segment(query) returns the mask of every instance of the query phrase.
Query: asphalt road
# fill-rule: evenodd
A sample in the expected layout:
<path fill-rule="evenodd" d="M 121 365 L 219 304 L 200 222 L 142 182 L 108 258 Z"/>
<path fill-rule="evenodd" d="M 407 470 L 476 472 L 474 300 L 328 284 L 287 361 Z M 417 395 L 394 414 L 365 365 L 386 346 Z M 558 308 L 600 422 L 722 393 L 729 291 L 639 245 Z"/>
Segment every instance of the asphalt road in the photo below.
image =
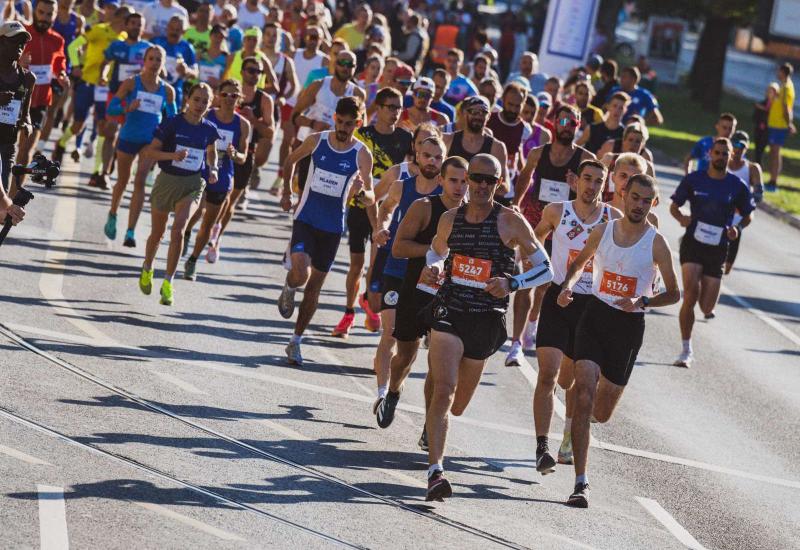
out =
<path fill-rule="evenodd" d="M 144 248 L 126 249 L 102 236 L 110 193 L 85 187 L 88 175 L 68 160 L 58 188 L 37 188 L 25 222 L 13 230 L 0 252 L 3 291 L 0 301 L 0 530 L 2 547 L 83 548 L 177 547 L 218 548 L 360 546 L 374 548 L 681 548 L 797 548 L 800 441 L 800 252 L 798 231 L 762 214 L 746 232 L 736 269 L 726 280 L 716 320 L 698 323 L 695 334 L 696 364 L 690 371 L 670 366 L 680 350 L 676 306 L 649 313 L 645 344 L 618 411 L 609 424 L 592 426 L 595 443 L 590 456 L 591 508 L 577 511 L 562 504 L 572 488 L 573 471 L 564 465 L 545 478 L 535 472 L 531 404 L 536 362 L 524 368 L 504 368 L 502 353 L 491 359 L 472 405 L 452 426 L 447 468 L 456 496 L 445 504 L 424 503 L 426 456 L 415 446 L 422 424 L 425 353 L 421 353 L 401 400 L 400 414 L 389 430 L 377 429 L 371 410 L 375 386 L 371 367 L 376 335 L 365 332 L 360 311 L 355 332 L 347 342 L 326 336 L 343 311 L 345 246 L 324 289 L 319 311 L 304 344 L 305 367 L 288 367 L 282 353 L 293 325 L 277 316 L 276 301 L 284 276 L 280 261 L 289 235 L 289 219 L 264 192 L 232 226 L 217 264 L 199 263 L 196 283 L 176 279 L 176 306 L 167 308 L 138 292 L 137 279 Z M 657 212 L 676 251 L 679 232 L 663 201 Z M 676 181 L 660 166 L 665 200 Z M 142 244 L 150 224 L 145 215 L 137 236 Z M 167 249 L 161 246 L 156 284 Z M 556 438 L 563 426 L 556 417 L 552 429 Z"/>

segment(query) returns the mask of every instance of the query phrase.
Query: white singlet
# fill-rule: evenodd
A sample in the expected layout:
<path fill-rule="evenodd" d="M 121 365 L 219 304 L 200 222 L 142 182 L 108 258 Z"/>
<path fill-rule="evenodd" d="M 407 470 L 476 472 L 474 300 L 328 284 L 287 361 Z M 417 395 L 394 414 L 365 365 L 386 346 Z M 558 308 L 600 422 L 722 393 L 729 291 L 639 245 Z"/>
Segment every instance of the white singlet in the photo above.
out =
<path fill-rule="evenodd" d="M 293 58 L 295 66 L 295 69 L 300 87 L 302 87 L 307 79 L 310 72 L 315 69 L 322 67 L 323 54 L 318 52 L 310 59 L 306 59 L 304 56 L 304 50 L 300 50 L 295 53 Z M 287 103 L 293 106 L 296 104 L 297 97 L 299 89 L 295 95 L 287 100 Z"/>
<path fill-rule="evenodd" d="M 563 207 L 560 222 L 553 231 L 551 263 L 554 271 L 553 283 L 559 285 L 563 283 L 569 266 L 583 249 L 590 233 L 596 225 L 607 222 L 610 218 L 610 210 L 607 204 L 603 204 L 597 217 L 592 222 L 582 222 L 575 212 L 573 205 L 574 201 L 563 202 Z M 593 282 L 592 276 L 593 272 L 592 259 L 585 266 L 580 278 L 573 288 L 574 293 L 585 294 L 591 294 Z"/>
<path fill-rule="evenodd" d="M 336 95 L 331 88 L 331 84 L 334 76 L 326 76 L 323 80 L 319 90 L 316 96 L 315 103 L 309 108 L 306 116 L 311 119 L 333 125 L 333 117 L 338 101 L 343 97 L 353 95 L 354 85 L 352 82 L 348 81 L 345 91 L 341 96 Z"/>

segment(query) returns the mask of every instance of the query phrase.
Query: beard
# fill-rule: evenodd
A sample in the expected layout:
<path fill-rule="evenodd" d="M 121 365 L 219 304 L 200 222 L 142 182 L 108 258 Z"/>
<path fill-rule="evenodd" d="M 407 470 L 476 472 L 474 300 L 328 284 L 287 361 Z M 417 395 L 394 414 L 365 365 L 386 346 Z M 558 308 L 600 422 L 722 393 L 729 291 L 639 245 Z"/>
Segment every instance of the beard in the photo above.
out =
<path fill-rule="evenodd" d="M 336 130 L 335 134 L 337 141 L 341 142 L 345 142 L 347 141 L 349 137 L 347 132 Z"/>
<path fill-rule="evenodd" d="M 719 161 L 717 162 L 712 162 L 712 164 L 713 168 L 719 171 L 723 171 L 727 166 L 727 162 L 723 161 Z"/>
<path fill-rule="evenodd" d="M 52 25 L 52 23 L 45 21 L 41 21 L 34 18 L 33 21 L 33 25 L 36 30 L 40 32 L 46 32 Z"/>
<path fill-rule="evenodd" d="M 468 120 L 467 125 L 467 127 L 471 132 L 476 133 L 482 133 L 484 127 L 484 123 L 481 121 L 477 122 Z"/>
<path fill-rule="evenodd" d="M 432 179 L 436 177 L 439 173 L 440 169 L 434 166 L 427 165 L 427 166 L 420 167 L 420 171 L 423 176 L 427 179 Z"/>
<path fill-rule="evenodd" d="M 507 123 L 512 123 L 517 120 L 518 116 L 519 118 L 519 113 L 514 113 L 509 111 L 503 110 L 500 114 L 504 121 L 509 122 Z"/>
<path fill-rule="evenodd" d="M 574 139 L 574 134 L 569 132 L 562 132 L 557 134 L 557 140 L 560 144 L 565 145 L 571 145 Z"/>

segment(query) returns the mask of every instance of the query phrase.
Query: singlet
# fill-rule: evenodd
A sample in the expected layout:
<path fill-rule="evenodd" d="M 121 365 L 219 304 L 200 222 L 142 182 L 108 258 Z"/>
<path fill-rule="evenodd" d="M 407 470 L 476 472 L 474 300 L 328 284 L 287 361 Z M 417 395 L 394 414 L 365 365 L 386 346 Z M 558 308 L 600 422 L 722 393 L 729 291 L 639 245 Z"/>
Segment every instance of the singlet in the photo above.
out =
<path fill-rule="evenodd" d="M 610 306 L 622 310 L 613 303 L 620 298 L 637 298 L 641 296 L 652 297 L 654 281 L 657 273 L 657 267 L 653 259 L 653 242 L 657 233 L 656 229 L 648 224 L 646 232 L 634 245 L 624 248 L 617 245 L 614 239 L 614 230 L 617 220 L 612 220 L 607 223 L 605 231 L 593 258 L 593 277 L 592 294 Z"/>
<path fill-rule="evenodd" d="M 384 246 L 389 253 L 386 262 L 383 273 L 398 278 L 404 278 L 408 260 L 404 258 L 397 258 L 392 255 L 391 250 L 396 233 L 400 223 L 413 202 L 422 197 L 440 195 L 442 191 L 440 184 L 429 193 L 425 194 L 419 193 L 416 188 L 417 177 L 413 176 L 403 180 L 402 194 L 399 202 L 393 213 L 389 228 L 390 238 Z"/>
<path fill-rule="evenodd" d="M 268 94 L 259 88 L 256 88 L 252 100 L 248 102 L 242 101 L 239 108 L 245 107 L 249 107 L 252 109 L 254 116 L 257 120 L 263 118 L 262 107 L 262 97 Z M 248 147 L 248 154 L 255 150 L 257 142 L 260 137 L 258 131 L 254 128 L 252 128 L 252 135 Z"/>
<path fill-rule="evenodd" d="M 122 40 L 111 43 L 104 53 L 105 60 L 114 61 L 113 69 L 109 83 L 109 89 L 112 94 L 116 93 L 122 81 L 139 74 L 143 66 L 145 53 L 152 44 L 144 40 L 140 40 L 133 44 L 128 44 L 127 41 Z"/>
<path fill-rule="evenodd" d="M 423 255 L 422 257 L 411 258 L 407 259 L 406 271 L 401 289 L 401 295 L 412 292 L 416 289 L 418 289 L 428 294 L 436 294 L 436 289 L 423 284 L 418 284 L 422 270 L 426 265 L 426 259 Z M 437 195 L 429 196 L 431 207 L 431 216 L 428 225 L 415 236 L 414 241 L 421 244 L 430 244 L 435 236 L 437 231 L 440 217 L 447 209 L 441 198 L 441 194 Z"/>
<path fill-rule="evenodd" d="M 745 159 L 743 166 L 738 169 L 734 170 L 729 167 L 728 172 L 738 177 L 743 180 L 748 187 L 750 187 L 750 162 Z"/>
<path fill-rule="evenodd" d="M 52 29 L 60 35 L 64 40 L 64 54 L 68 61 L 67 51 L 67 47 L 71 41 L 75 39 L 77 32 L 78 18 L 75 12 L 70 12 L 67 23 L 61 23 L 57 16 L 53 19 Z"/>
<path fill-rule="evenodd" d="M 315 103 L 309 108 L 306 116 L 314 120 L 326 123 L 331 124 L 338 101 L 343 97 L 352 96 L 354 91 L 354 84 L 350 81 L 347 82 L 345 91 L 342 96 L 338 96 L 332 91 L 331 86 L 334 76 L 326 76 L 323 80 L 319 90 L 316 96 Z"/>
<path fill-rule="evenodd" d="M 147 143 L 153 141 L 153 133 L 161 122 L 164 110 L 164 105 L 167 101 L 167 91 L 165 82 L 160 79 L 157 92 L 149 92 L 142 83 L 141 76 L 137 75 L 134 80 L 135 86 L 125 99 L 125 103 L 129 105 L 136 99 L 140 98 L 140 108 L 126 114 L 125 121 L 120 131 L 119 139 L 135 143 Z M 162 98 L 159 105 L 158 97 Z"/>
<path fill-rule="evenodd" d="M 562 202 L 575 199 L 576 195 L 567 182 L 567 173 L 571 171 L 577 175 L 582 155 L 586 150 L 577 145 L 571 158 L 562 166 L 557 166 L 552 163 L 550 156 L 552 144 L 547 144 L 543 147 L 528 195 L 524 200 L 523 211 L 527 220 L 535 227 L 541 219 L 542 212 L 546 205 L 552 202 Z"/>
<path fill-rule="evenodd" d="M 466 220 L 466 204 L 457 210 L 448 242 L 449 253 L 444 270 L 446 278 L 439 292 L 447 309 L 461 313 L 486 313 L 490 312 L 505 313 L 510 298 L 495 298 L 485 291 L 485 283 L 489 278 L 513 274 L 515 267 L 515 251 L 504 244 L 500 237 L 498 227 L 498 217 L 503 207 L 495 202 L 488 216 L 481 222 L 473 224 Z"/>
<path fill-rule="evenodd" d="M 606 141 L 610 139 L 621 140 L 625 128 L 620 124 L 616 129 L 612 130 L 607 127 L 604 121 L 590 125 L 590 135 L 589 139 L 585 145 L 585 148 L 591 152 L 596 154 Z"/>
<path fill-rule="evenodd" d="M 514 124 L 510 124 L 504 121 L 498 112 L 493 112 L 488 120 L 487 127 L 492 130 L 494 138 L 504 143 L 506 146 L 509 170 L 512 170 L 516 165 L 517 155 L 519 148 L 522 143 L 532 132 L 530 126 L 524 121 L 520 119 Z"/>
<path fill-rule="evenodd" d="M 199 80 L 205 82 L 209 82 L 212 77 L 221 82 L 227 60 L 227 55 L 223 52 L 213 58 L 210 57 L 206 51 L 202 58 L 198 59 Z"/>
<path fill-rule="evenodd" d="M 551 262 L 554 273 L 553 283 L 559 285 L 564 282 L 569 266 L 583 249 L 591 232 L 598 224 L 607 222 L 610 218 L 610 207 L 604 203 L 594 221 L 588 222 L 582 222 L 574 210 L 574 201 L 563 202 L 563 207 L 560 223 L 552 232 L 552 247 Z M 585 266 L 580 278 L 573 288 L 574 293 L 592 294 L 592 259 Z"/>
<path fill-rule="evenodd" d="M 277 87 L 280 92 L 276 95 L 284 98 L 288 85 L 288 79 L 285 74 L 287 56 L 285 54 L 278 52 L 278 62 L 273 65 L 273 69 L 278 79 Z M 276 97 L 272 98 L 276 100 Z"/>
<path fill-rule="evenodd" d="M 0 80 L 0 91 L 5 92 L 13 92 L 13 97 L 9 103 L 4 106 L 0 107 L 0 143 L 7 144 L 15 144 L 17 136 L 17 124 L 25 96 L 28 92 L 25 83 L 27 71 L 18 66 L 17 69 L 16 80 L 10 83 Z"/>
<path fill-rule="evenodd" d="M 217 166 L 218 170 L 217 182 L 206 186 L 207 191 L 224 193 L 230 191 L 233 184 L 233 170 L 234 172 L 233 160 L 227 153 L 228 145 L 231 144 L 238 150 L 241 137 L 241 123 L 242 117 L 238 114 L 234 112 L 232 121 L 227 123 L 220 121 L 217 117 L 217 110 L 215 109 L 210 111 L 206 117 L 207 120 L 216 126 L 220 138 L 216 143 L 218 158 Z M 207 170 L 204 170 L 204 176 L 207 182 Z"/>
<path fill-rule="evenodd" d="M 450 156 L 462 156 L 468 163 L 475 156 L 482 153 L 487 154 L 491 153 L 492 147 L 496 140 L 492 136 L 483 135 L 484 139 L 481 148 L 476 152 L 469 152 L 464 149 L 463 144 L 463 139 L 464 131 L 462 130 L 454 133 L 447 155 Z"/>
<path fill-rule="evenodd" d="M 321 133 L 318 143 L 311 155 L 310 165 L 299 204 L 296 210 L 294 219 L 310 225 L 319 230 L 339 234 L 344 233 L 345 223 L 345 202 L 352 182 L 358 172 L 357 160 L 359 152 L 364 145 L 356 139 L 352 147 L 344 151 L 334 150 L 329 143 L 330 131 Z"/>
<path fill-rule="evenodd" d="M 217 128 L 204 117 L 198 124 L 192 124 L 187 121 L 183 113 L 164 119 L 156 130 L 154 137 L 162 142 L 162 152 L 173 152 L 181 150 L 187 150 L 187 157 L 181 161 L 175 160 L 167 160 L 157 161 L 162 171 L 175 176 L 191 176 L 202 173 L 206 162 L 206 148 L 220 138 Z"/>
<path fill-rule="evenodd" d="M 322 66 L 323 54 L 318 52 L 310 59 L 306 59 L 304 56 L 304 50 L 299 50 L 294 55 L 293 59 L 299 83 L 305 83 L 306 80 L 311 71 Z M 296 103 L 297 97 L 297 93 L 286 102 L 293 107 Z"/>

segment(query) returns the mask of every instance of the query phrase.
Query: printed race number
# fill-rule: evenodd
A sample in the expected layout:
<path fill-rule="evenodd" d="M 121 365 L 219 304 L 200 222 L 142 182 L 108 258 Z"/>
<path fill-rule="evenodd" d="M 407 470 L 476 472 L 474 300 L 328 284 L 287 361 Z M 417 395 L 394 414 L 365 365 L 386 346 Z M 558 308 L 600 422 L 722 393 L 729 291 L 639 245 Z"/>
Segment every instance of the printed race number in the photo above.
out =
<path fill-rule="evenodd" d="M 575 260 L 582 250 L 574 249 L 569 249 L 568 253 L 567 264 L 567 270 Z M 593 261 L 591 258 L 585 265 L 583 269 L 583 273 L 587 273 L 591 274 L 593 271 Z"/>
<path fill-rule="evenodd" d="M 637 281 L 636 277 L 630 277 L 607 271 L 604 271 L 602 277 L 600 291 L 605 294 L 625 298 L 632 298 L 636 297 Z"/>
<path fill-rule="evenodd" d="M 452 261 L 451 279 L 454 283 L 466 286 L 478 288 L 484 288 L 491 275 L 491 260 L 481 259 L 455 254 Z"/>

